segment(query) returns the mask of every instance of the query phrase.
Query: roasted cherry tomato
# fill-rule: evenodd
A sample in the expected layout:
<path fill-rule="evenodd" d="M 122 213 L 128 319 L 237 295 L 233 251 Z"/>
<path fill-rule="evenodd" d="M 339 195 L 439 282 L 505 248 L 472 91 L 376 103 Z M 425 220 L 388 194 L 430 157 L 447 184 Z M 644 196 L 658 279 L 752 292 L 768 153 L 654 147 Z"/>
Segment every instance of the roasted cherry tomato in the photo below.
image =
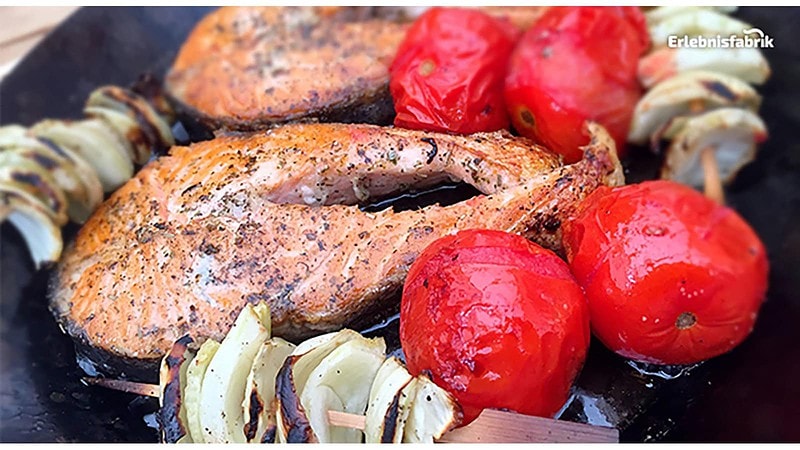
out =
<path fill-rule="evenodd" d="M 636 74 L 639 57 L 647 49 L 649 42 L 644 16 L 637 7 L 556 7 L 548 10 L 521 39 L 511 57 L 505 84 L 505 97 L 513 125 L 520 134 L 532 138 L 564 156 L 566 162 L 575 162 L 582 157 L 579 147 L 587 144 L 589 139 L 582 131 L 585 120 L 594 120 L 605 126 L 617 144 L 618 152 L 622 153 L 634 108 L 642 93 Z"/>
<path fill-rule="evenodd" d="M 565 403 L 571 386 L 584 361 L 590 337 L 587 306 L 583 293 L 564 262 L 553 253 L 519 236 L 499 231 L 468 230 L 434 241 L 411 266 L 403 291 L 400 320 L 400 338 L 410 371 L 414 374 L 429 370 L 433 380 L 456 397 L 463 409 L 465 421 L 470 422 L 485 408 L 505 408 L 530 415 L 551 416 Z"/>
<path fill-rule="evenodd" d="M 652 181 L 618 188 L 600 188 L 584 200 L 574 221 L 564 224 L 564 242 L 573 273 L 585 291 L 589 303 L 593 333 L 610 349 L 625 357 L 647 362 L 665 364 L 687 364 L 707 359 L 729 351 L 742 342 L 751 331 L 766 291 L 768 264 L 763 244 L 745 221 L 733 210 L 715 203 L 689 187 L 666 181 Z"/>
<path fill-rule="evenodd" d="M 409 30 L 390 69 L 390 89 L 396 112 L 395 125 L 406 128 L 464 133 L 504 129 L 509 127 L 509 119 L 503 96 L 503 84 L 508 60 L 519 32 L 513 25 L 474 9 L 432 8 L 419 17 Z"/>

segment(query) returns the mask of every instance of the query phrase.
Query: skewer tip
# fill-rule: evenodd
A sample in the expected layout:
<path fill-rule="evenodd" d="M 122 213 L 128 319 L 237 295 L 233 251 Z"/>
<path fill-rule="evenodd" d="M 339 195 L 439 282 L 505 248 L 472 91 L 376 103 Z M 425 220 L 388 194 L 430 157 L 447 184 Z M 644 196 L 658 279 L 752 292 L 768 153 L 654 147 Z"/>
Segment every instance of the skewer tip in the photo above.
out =
<path fill-rule="evenodd" d="M 152 397 L 159 397 L 160 393 L 160 390 L 158 385 L 121 380 L 96 377 L 82 377 L 81 381 L 88 385 L 94 385 L 106 388 L 134 394 Z"/>

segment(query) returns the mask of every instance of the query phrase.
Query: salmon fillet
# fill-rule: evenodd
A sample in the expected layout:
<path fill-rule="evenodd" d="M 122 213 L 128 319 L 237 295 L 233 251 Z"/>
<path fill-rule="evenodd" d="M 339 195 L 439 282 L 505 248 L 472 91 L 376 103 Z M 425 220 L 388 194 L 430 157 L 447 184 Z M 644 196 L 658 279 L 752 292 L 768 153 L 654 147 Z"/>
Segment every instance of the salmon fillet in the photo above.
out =
<path fill-rule="evenodd" d="M 192 115 L 210 127 L 243 130 L 262 129 L 277 123 L 301 120 L 318 120 L 330 122 L 359 122 L 389 124 L 394 114 L 388 87 L 388 69 L 408 25 L 374 17 L 378 9 L 349 7 L 222 7 L 200 21 L 184 43 L 166 78 L 166 91 Z"/>
<path fill-rule="evenodd" d="M 61 259 L 51 291 L 51 310 L 66 331 L 81 343 L 123 359 L 153 359 L 161 356 L 177 338 L 189 332 L 199 342 L 208 337 L 221 340 L 245 303 L 269 302 L 275 335 L 295 340 L 349 325 L 378 310 L 394 308 L 409 266 L 430 241 L 470 227 L 515 232 L 560 252 L 560 223 L 568 219 L 579 201 L 600 185 L 617 185 L 624 182 L 612 142 L 602 127 L 591 127 L 593 138 L 581 163 L 562 167 L 558 158 L 527 140 L 501 132 L 460 136 L 364 125 L 322 124 L 294 124 L 251 135 L 229 136 L 170 150 L 171 154 L 152 162 L 116 192 L 88 220 Z M 397 191 L 431 184 L 444 180 L 464 180 L 485 194 L 448 206 L 433 205 L 418 210 L 363 212 L 356 204 Z"/>
<path fill-rule="evenodd" d="M 166 79 L 167 93 L 187 112 L 212 129 L 250 130 L 264 129 L 276 124 L 298 121 L 349 122 L 389 124 L 395 116 L 389 91 L 389 67 L 411 21 L 428 7 L 223 7 L 211 13 L 198 23 L 181 48 Z M 522 7 L 484 6 L 482 11 L 526 29 L 546 11 L 547 7 L 532 6 Z"/>

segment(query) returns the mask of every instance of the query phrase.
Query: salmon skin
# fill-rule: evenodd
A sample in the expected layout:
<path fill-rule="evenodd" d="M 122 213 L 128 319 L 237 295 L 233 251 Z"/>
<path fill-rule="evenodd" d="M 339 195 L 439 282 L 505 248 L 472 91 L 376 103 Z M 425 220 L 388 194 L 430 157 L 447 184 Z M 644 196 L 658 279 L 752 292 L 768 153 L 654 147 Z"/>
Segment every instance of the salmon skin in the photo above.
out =
<path fill-rule="evenodd" d="M 82 345 L 101 351 L 113 360 L 156 360 L 181 336 L 188 334 L 200 342 L 209 337 L 221 341 L 245 303 L 268 302 L 272 310 L 273 333 L 293 341 L 357 323 L 377 311 L 394 308 L 409 266 L 429 242 L 462 229 L 480 228 L 515 232 L 556 251 L 561 251 L 560 224 L 569 218 L 577 203 L 599 186 L 624 183 L 612 140 L 602 127 L 591 125 L 592 139 L 581 162 L 563 167 L 557 157 L 527 140 L 501 132 L 459 136 L 365 125 L 325 124 L 294 124 L 251 135 L 227 136 L 171 150 L 170 154 L 150 163 L 106 201 L 85 224 L 62 258 L 51 286 L 51 310 L 64 329 Z M 466 182 L 485 194 L 448 206 L 432 205 L 418 210 L 362 212 L 357 205 L 375 198 L 447 180 Z"/>
<path fill-rule="evenodd" d="M 294 121 L 356 122 L 390 124 L 394 113 L 388 86 L 388 69 L 409 24 L 379 18 L 380 8 L 360 7 L 222 7 L 200 21 L 184 43 L 166 78 L 166 90 L 184 111 L 212 129 L 249 130 L 266 128 L 276 124 Z"/>

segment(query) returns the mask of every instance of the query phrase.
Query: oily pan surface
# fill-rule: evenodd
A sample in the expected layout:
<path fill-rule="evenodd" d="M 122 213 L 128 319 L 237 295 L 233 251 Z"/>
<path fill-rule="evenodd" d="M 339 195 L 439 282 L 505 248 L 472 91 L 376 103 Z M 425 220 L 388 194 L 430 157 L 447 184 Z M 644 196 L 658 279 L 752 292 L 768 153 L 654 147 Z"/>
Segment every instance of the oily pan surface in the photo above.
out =
<path fill-rule="evenodd" d="M 800 441 L 799 409 L 800 350 L 793 344 L 800 339 L 800 301 L 796 294 L 800 288 L 797 268 L 800 262 L 800 171 L 799 110 L 800 49 L 793 45 L 796 34 L 792 27 L 800 20 L 800 8 L 742 8 L 736 15 L 766 31 L 774 40 L 776 48 L 765 50 L 774 74 L 763 90 L 762 116 L 770 129 L 770 139 L 762 147 L 757 162 L 744 170 L 730 189 L 728 201 L 751 223 L 767 245 L 771 264 L 770 289 L 752 336 L 733 352 L 702 365 L 672 381 L 640 373 L 593 341 L 576 393 L 561 418 L 622 427 L 622 440 L 711 441 Z M 157 407 L 155 400 L 82 386 L 71 340 L 61 333 L 46 307 L 47 272 L 34 273 L 23 241 L 11 226 L 0 226 L 0 432 L 0 441 L 155 442 L 158 434 L 144 422 Z M 0 123 L 30 124 L 44 117 L 79 117 L 83 101 L 91 90 L 104 83 L 129 84 L 143 71 L 163 75 L 188 31 L 210 8 L 83 8 L 52 33 L 0 83 Z M 642 151 L 637 159 L 627 162 L 629 182 L 655 175 L 656 162 Z M 428 196 L 427 202 L 457 201 L 474 192 L 444 188 Z M 374 331 L 396 347 L 396 321 Z M 73 237 L 75 228 L 65 230 L 65 238 Z M 399 204 L 414 203 L 405 197 Z"/>

